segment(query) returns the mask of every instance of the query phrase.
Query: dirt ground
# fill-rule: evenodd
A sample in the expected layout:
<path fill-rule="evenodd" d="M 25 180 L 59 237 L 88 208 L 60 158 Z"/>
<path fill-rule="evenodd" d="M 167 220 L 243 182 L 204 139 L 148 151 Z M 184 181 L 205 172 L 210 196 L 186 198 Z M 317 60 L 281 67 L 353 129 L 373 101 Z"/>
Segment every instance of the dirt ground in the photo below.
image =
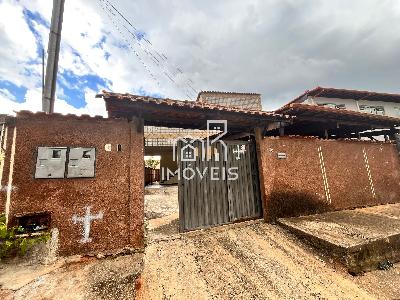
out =
<path fill-rule="evenodd" d="M 159 218 L 173 214 L 177 214 L 179 210 L 178 199 L 178 189 L 177 185 L 165 186 L 156 184 L 154 185 L 146 186 L 145 191 L 145 218 L 148 220 Z"/>
<path fill-rule="evenodd" d="M 147 216 L 154 216 L 148 222 L 148 245 L 145 251 L 144 270 L 141 277 L 142 287 L 140 294 L 143 299 L 375 299 L 400 299 L 399 287 L 400 281 L 400 263 L 388 271 L 373 271 L 361 276 L 353 277 L 342 267 L 304 243 L 277 225 L 267 224 L 260 220 L 235 224 L 177 235 L 178 224 L 177 219 L 179 215 L 178 210 L 176 187 L 168 187 L 161 189 L 155 189 L 145 196 L 146 204 Z"/>
<path fill-rule="evenodd" d="M 135 281 L 142 269 L 142 254 L 138 253 L 136 254 L 99 259 L 95 258 L 87 258 L 77 256 L 59 260 L 53 264 L 47 265 L 29 265 L 22 261 L 18 262 L 14 261 L 0 264 L 0 299 L 13 299 L 17 300 L 21 299 L 75 299 L 134 299 L 135 295 Z"/>
<path fill-rule="evenodd" d="M 157 240 L 169 239 L 174 236 L 177 236 L 179 232 L 179 225 L 178 221 L 179 217 L 178 192 L 178 188 L 176 185 L 172 186 L 163 186 L 156 185 L 152 186 L 146 187 L 145 192 L 145 213 L 147 232 L 147 241 L 150 242 Z"/>

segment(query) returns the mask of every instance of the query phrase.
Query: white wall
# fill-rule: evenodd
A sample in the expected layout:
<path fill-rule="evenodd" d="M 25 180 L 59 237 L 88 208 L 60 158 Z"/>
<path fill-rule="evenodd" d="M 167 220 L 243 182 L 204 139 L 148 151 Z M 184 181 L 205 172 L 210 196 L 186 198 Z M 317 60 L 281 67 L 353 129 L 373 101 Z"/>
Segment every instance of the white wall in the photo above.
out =
<path fill-rule="evenodd" d="M 397 111 L 396 113 L 395 107 L 398 107 L 400 110 L 400 103 L 387 102 L 377 101 L 372 101 L 360 100 L 359 103 L 361 105 L 374 105 L 383 106 L 385 111 L 385 115 L 399 118 L 400 116 L 398 113 Z"/>
<path fill-rule="evenodd" d="M 400 103 L 399 103 L 376 101 L 361 100 L 357 101 L 353 99 L 342 99 L 334 98 L 314 97 L 309 97 L 304 103 L 313 104 L 331 103 L 338 104 L 345 104 L 347 110 L 359 111 L 359 105 L 383 106 L 385 111 L 385 115 L 400 118 L 400 115 L 396 112 L 395 107 L 398 107 L 400 110 Z"/>

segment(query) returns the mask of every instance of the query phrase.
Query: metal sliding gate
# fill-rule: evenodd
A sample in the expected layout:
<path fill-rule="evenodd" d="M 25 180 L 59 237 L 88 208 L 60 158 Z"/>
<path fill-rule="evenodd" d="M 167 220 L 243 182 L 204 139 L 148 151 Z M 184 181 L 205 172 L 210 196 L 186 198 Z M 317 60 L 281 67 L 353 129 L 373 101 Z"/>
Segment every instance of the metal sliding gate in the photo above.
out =
<path fill-rule="evenodd" d="M 260 196 L 257 161 L 254 142 L 238 141 L 219 141 L 208 147 L 205 141 L 196 140 L 189 144 L 179 141 L 177 150 L 179 165 L 179 213 L 180 231 L 186 231 L 235 222 L 241 220 L 262 217 L 262 207 Z"/>

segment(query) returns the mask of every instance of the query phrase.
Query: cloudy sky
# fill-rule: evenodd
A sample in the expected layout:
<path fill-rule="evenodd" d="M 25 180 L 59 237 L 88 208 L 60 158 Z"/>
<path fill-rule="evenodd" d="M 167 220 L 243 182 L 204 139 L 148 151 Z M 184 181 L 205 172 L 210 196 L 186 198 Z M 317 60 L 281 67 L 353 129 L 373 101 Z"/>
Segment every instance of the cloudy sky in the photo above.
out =
<path fill-rule="evenodd" d="M 316 86 L 324 86 L 400 93 L 400 1 L 396 0 L 334 0 L 201 0 L 66 0 L 62 36 L 56 104 L 54 110 L 64 113 L 105 115 L 103 100 L 93 98 L 101 89 L 181 99 L 195 98 L 196 91 L 208 90 L 262 93 L 264 110 L 275 109 L 303 92 Z M 0 113 L 11 113 L 22 109 L 41 110 L 41 52 L 47 47 L 52 0 L 0 0 Z M 129 24 L 111 7 L 110 2 L 129 20 Z"/>

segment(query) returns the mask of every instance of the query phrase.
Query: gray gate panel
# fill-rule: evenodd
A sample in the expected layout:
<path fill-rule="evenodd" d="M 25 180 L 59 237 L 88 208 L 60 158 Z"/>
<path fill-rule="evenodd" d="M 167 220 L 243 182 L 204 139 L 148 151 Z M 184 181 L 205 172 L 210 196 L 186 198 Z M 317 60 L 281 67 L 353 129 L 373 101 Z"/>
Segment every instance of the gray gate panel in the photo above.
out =
<path fill-rule="evenodd" d="M 258 171 L 254 144 L 250 142 L 236 141 L 232 141 L 226 142 L 228 154 L 227 161 L 224 160 L 224 146 L 220 143 L 215 143 L 211 148 L 212 159 L 203 161 L 203 157 L 208 154 L 203 152 L 202 142 L 198 141 L 194 141 L 191 145 L 196 148 L 196 157 L 191 161 L 185 161 L 181 159 L 180 151 L 186 144 L 180 141 L 177 148 L 180 171 L 180 177 L 178 194 L 179 196 L 180 218 L 180 230 L 185 231 L 219 225 L 245 219 L 260 217 L 262 214 L 261 210 L 260 195 L 258 180 Z M 238 176 L 237 180 L 228 180 L 228 169 L 232 167 L 236 167 Z M 185 179 L 183 175 L 192 173 L 191 172 L 185 173 L 185 168 L 189 167 L 196 172 L 192 179 Z M 214 167 L 218 171 L 219 180 L 212 180 L 211 173 Z M 198 173 L 204 174 L 203 179 Z"/>

